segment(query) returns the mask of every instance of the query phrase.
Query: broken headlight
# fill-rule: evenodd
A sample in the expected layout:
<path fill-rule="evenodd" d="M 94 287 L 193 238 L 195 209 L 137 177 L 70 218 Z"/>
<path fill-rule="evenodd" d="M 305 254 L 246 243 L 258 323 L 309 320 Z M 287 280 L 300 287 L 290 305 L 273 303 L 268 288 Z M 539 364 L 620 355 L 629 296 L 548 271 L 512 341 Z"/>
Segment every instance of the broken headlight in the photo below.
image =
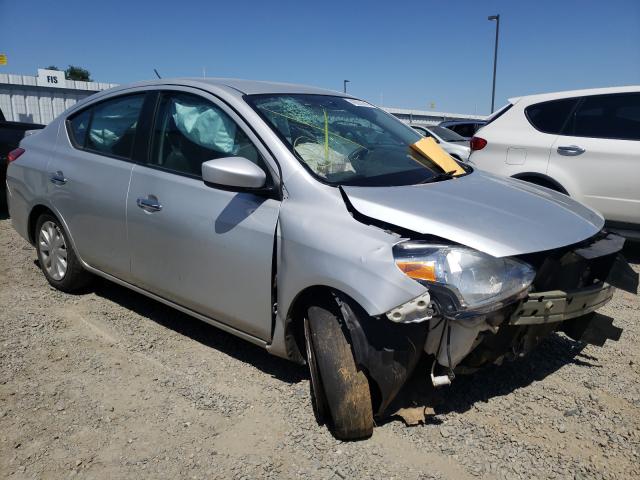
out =
<path fill-rule="evenodd" d="M 449 303 L 447 310 L 478 311 L 489 311 L 500 307 L 505 300 L 524 295 L 535 277 L 535 270 L 529 265 L 514 258 L 497 258 L 467 247 L 451 245 L 436 245 L 420 241 L 406 241 L 396 245 L 393 251 L 396 264 L 400 270 L 410 277 L 431 288 L 436 295 L 438 290 L 453 294 L 454 301 Z"/>

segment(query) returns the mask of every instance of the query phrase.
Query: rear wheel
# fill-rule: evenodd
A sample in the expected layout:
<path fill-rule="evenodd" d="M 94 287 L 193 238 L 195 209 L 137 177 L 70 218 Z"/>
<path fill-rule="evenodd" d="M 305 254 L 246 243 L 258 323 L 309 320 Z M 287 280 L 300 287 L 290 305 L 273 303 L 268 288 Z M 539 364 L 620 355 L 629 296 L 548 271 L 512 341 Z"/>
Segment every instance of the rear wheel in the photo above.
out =
<path fill-rule="evenodd" d="M 57 218 L 49 214 L 42 214 L 36 222 L 35 239 L 37 253 L 40 267 L 48 282 L 57 289 L 66 292 L 74 292 L 86 286 L 91 278 L 89 273 L 84 270 L 70 243 L 67 235 Z"/>
<path fill-rule="evenodd" d="M 335 309 L 325 306 L 310 306 L 306 320 L 309 336 L 305 335 L 308 355 L 312 359 L 309 363 L 311 368 L 314 407 L 316 414 L 321 413 L 326 419 L 334 436 L 342 440 L 353 440 L 371 437 L 373 430 L 373 418 L 371 397 L 368 380 L 364 373 L 357 369 L 349 342 L 340 321 L 340 313 Z M 316 376 L 316 385 L 314 385 L 314 372 Z"/>

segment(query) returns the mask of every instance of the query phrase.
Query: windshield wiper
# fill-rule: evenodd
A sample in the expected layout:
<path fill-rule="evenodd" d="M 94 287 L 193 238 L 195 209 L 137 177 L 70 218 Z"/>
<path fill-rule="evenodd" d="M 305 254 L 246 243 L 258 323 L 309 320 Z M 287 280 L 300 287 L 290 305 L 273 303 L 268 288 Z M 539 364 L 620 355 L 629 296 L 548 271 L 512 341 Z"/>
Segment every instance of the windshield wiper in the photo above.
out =
<path fill-rule="evenodd" d="M 456 173 L 456 170 L 451 170 L 453 171 L 439 173 L 420 182 L 419 183 L 419 184 L 423 184 L 436 182 L 446 180 L 453 178 L 454 178 L 454 173 Z"/>

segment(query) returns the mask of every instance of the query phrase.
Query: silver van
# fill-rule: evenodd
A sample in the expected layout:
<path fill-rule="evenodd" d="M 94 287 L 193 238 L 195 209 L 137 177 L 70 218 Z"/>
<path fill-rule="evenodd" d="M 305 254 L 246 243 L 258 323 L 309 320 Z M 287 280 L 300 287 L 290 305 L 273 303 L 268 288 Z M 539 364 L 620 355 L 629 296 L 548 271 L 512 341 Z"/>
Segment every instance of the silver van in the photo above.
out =
<path fill-rule="evenodd" d="M 7 178 L 9 208 L 14 228 L 36 248 L 39 264 L 50 284 L 66 293 L 85 288 L 92 275 L 99 275 L 166 304 L 267 349 L 271 353 L 309 366 L 316 420 L 327 424 L 338 439 L 353 439 L 371 436 L 375 417 L 383 417 L 421 358 L 430 363 L 424 374 L 436 386 L 449 385 L 456 375 L 525 354 L 547 335 L 561 330 L 575 339 L 601 345 L 621 334 L 610 318 L 594 312 L 611 299 L 615 287 L 637 291 L 638 278 L 620 254 L 624 240 L 603 230 L 603 217 L 568 197 L 521 181 L 494 176 L 452 159 L 433 142 L 369 103 L 343 94 L 304 86 L 226 79 L 165 79 L 108 89 L 77 104 L 11 152 Z"/>

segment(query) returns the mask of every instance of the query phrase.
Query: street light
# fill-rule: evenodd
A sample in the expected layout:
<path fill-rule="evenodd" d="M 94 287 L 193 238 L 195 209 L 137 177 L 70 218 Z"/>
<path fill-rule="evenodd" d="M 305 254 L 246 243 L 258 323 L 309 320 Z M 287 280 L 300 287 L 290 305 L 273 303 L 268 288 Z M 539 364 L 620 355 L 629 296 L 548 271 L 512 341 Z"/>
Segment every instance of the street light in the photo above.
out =
<path fill-rule="evenodd" d="M 494 110 L 495 94 L 496 72 L 497 66 L 497 60 L 498 44 L 499 34 L 500 14 L 488 16 L 488 20 L 491 21 L 496 20 L 496 32 L 495 43 L 494 56 L 493 79 L 492 93 L 491 108 L 491 114 Z"/>
<path fill-rule="evenodd" d="M 350 83 L 350 80 L 343 80 L 343 91 L 346 95 L 347 91 L 347 83 Z"/>

